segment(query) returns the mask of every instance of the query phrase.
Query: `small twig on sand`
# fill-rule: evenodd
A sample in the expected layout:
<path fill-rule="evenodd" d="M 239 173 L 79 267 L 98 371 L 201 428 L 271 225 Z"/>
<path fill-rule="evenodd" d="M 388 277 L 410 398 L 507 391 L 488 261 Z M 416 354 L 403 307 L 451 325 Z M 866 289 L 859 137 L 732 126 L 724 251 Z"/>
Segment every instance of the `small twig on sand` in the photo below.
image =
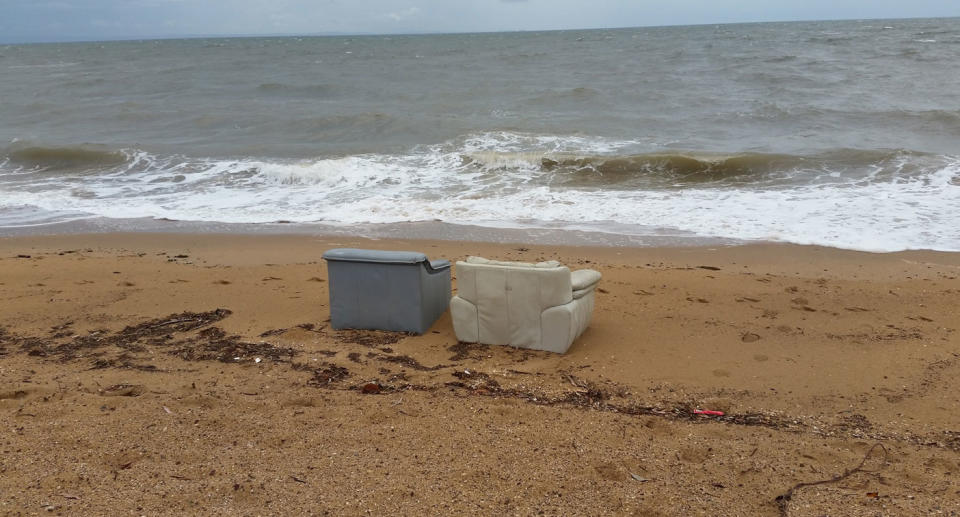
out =
<path fill-rule="evenodd" d="M 149 328 L 157 328 L 173 324 L 193 321 L 197 321 L 199 318 L 183 318 L 179 319 L 176 319 L 163 322 L 153 325 Z"/>
<path fill-rule="evenodd" d="M 564 378 L 573 386 L 581 389 L 588 389 L 588 386 L 584 382 L 569 374 L 564 374 Z"/>
<path fill-rule="evenodd" d="M 883 452 L 883 463 L 885 464 L 889 453 L 882 443 L 877 443 L 870 447 L 860 462 L 855 468 L 847 470 L 842 474 L 829 479 L 812 482 L 804 482 L 796 484 L 783 494 L 776 497 L 776 501 L 782 516 L 787 516 L 789 502 L 796 491 L 802 488 L 819 485 L 837 482 L 842 480 L 856 473 L 862 472 L 867 473 L 875 473 L 880 470 L 864 470 L 863 466 L 870 457 L 875 449 L 879 447 Z"/>

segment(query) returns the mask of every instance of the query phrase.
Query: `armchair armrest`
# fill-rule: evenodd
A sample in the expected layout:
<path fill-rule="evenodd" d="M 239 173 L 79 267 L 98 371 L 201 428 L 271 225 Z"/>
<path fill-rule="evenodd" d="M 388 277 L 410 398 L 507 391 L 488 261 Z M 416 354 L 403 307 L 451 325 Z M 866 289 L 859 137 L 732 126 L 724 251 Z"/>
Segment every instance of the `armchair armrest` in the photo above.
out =
<path fill-rule="evenodd" d="M 590 269 L 583 269 L 571 272 L 571 282 L 573 291 L 580 291 L 594 286 L 600 280 L 602 276 L 600 272 Z"/>

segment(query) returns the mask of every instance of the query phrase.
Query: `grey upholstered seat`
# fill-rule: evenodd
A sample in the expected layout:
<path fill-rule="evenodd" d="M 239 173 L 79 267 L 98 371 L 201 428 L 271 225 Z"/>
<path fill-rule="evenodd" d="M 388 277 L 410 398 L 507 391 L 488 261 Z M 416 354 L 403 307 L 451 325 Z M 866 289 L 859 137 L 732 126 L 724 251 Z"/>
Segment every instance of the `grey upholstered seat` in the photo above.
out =
<path fill-rule="evenodd" d="M 331 324 L 336 329 L 351 328 L 414 332 L 421 335 L 447 310 L 451 292 L 450 262 L 446 260 L 429 261 L 423 253 L 403 251 L 387 251 L 341 248 L 329 250 L 322 256 L 328 263 Z"/>

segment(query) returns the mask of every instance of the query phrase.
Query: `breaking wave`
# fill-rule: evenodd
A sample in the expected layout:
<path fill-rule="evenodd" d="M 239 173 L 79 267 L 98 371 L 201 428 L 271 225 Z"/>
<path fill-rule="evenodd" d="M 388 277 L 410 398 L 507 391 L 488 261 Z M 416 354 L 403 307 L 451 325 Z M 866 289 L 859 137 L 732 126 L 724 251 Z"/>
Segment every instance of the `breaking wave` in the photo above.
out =
<path fill-rule="evenodd" d="M 7 150 L 0 162 L 0 205 L 4 226 L 24 226 L 54 219 L 53 213 L 119 218 L 149 217 L 211 222 L 268 223 L 280 220 L 301 223 L 350 224 L 438 220 L 450 223 L 505 227 L 575 228 L 642 235 L 666 231 L 707 237 L 790 242 L 879 251 L 923 248 L 960 251 L 955 208 L 960 205 L 960 157 L 903 150 L 834 149 L 806 155 L 688 151 L 636 152 L 641 143 L 575 136 L 534 135 L 503 132 L 472 135 L 431 146 L 416 146 L 403 155 L 369 154 L 321 157 L 309 160 L 194 158 L 177 155 L 160 156 L 136 149 L 105 150 L 86 147 L 21 147 Z"/>

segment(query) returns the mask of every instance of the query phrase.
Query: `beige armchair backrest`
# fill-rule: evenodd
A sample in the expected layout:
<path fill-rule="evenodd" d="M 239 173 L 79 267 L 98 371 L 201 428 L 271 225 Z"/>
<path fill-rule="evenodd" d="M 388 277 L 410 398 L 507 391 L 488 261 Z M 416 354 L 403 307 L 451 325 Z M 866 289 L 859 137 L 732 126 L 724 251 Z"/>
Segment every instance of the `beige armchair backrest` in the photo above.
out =
<path fill-rule="evenodd" d="M 593 290 L 601 274 L 590 270 L 578 271 L 575 276 L 568 268 L 557 262 L 526 263 L 493 261 L 477 257 L 471 257 L 456 264 L 457 294 L 451 302 L 451 311 L 457 338 L 462 341 L 516 346 L 564 352 L 588 324 L 593 307 Z M 585 271 L 590 271 L 587 277 L 580 278 Z"/>
<path fill-rule="evenodd" d="M 458 296 L 474 304 L 483 303 L 509 304 L 515 308 L 522 306 L 537 309 L 537 313 L 547 308 L 568 303 L 572 297 L 570 269 L 554 261 L 537 263 L 503 262 L 489 260 L 478 257 L 470 257 L 465 261 L 457 261 Z"/>

